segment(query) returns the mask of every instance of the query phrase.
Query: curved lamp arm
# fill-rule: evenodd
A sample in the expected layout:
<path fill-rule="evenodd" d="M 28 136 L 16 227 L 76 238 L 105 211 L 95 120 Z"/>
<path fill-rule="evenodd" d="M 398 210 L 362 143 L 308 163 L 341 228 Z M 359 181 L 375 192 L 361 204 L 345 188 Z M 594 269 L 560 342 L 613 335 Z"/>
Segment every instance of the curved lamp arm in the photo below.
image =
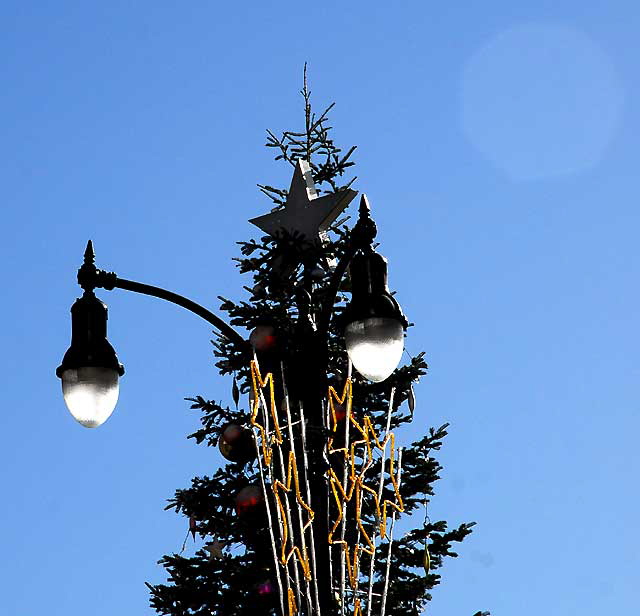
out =
<path fill-rule="evenodd" d="M 204 307 L 185 297 L 162 288 L 121 278 L 114 273 L 97 269 L 94 264 L 95 257 L 91 240 L 89 240 L 84 256 L 84 263 L 78 271 L 78 282 L 83 289 L 90 290 L 97 288 L 103 288 L 109 291 L 118 288 L 159 298 L 178 305 L 201 317 L 212 325 L 224 336 L 233 343 L 245 344 L 245 339 L 222 319 Z"/>

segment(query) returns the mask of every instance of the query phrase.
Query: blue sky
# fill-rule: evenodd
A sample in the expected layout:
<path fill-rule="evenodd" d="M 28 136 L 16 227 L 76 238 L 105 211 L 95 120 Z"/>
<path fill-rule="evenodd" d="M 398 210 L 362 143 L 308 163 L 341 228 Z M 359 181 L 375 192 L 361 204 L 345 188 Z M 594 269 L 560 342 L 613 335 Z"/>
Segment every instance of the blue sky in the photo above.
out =
<path fill-rule="evenodd" d="M 129 278 L 167 287 L 215 308 L 218 295 L 245 297 L 233 263 L 238 241 L 256 233 L 247 221 L 270 208 L 255 184 L 288 185 L 290 173 L 263 145 L 265 132 L 299 126 L 301 71 L 306 60 L 317 107 L 336 100 L 333 124 L 340 144 L 357 144 L 357 189 L 367 193 L 380 229 L 381 252 L 390 259 L 390 282 L 413 323 L 406 345 L 412 354 L 425 349 L 431 370 L 417 388 L 416 432 L 449 421 L 452 431 L 440 456 L 445 470 L 429 512 L 434 519 L 478 522 L 477 530 L 445 568 L 429 612 L 438 616 L 464 616 L 485 608 L 497 616 L 629 614 L 635 610 L 639 564 L 638 421 L 638 146 L 640 94 L 636 57 L 640 10 L 633 2 L 499 2 L 434 4 L 422 2 L 231 3 L 108 2 L 4 3 L 0 9 L 0 118 L 2 158 L 0 169 L 3 375 L 0 429 L 0 481 L 3 488 L 3 612 L 9 616 L 151 614 L 144 582 L 164 579 L 156 560 L 182 546 L 186 520 L 162 509 L 167 498 L 194 475 L 211 473 L 221 461 L 217 453 L 185 440 L 198 421 L 182 398 L 197 394 L 229 401 L 231 384 L 213 370 L 208 325 L 171 304 L 118 291 L 101 293 L 110 310 L 110 338 L 127 370 L 117 411 L 100 430 L 84 430 L 66 411 L 54 371 L 69 343 L 69 307 L 79 292 L 74 277 L 87 239 L 93 238 L 99 266 Z"/>

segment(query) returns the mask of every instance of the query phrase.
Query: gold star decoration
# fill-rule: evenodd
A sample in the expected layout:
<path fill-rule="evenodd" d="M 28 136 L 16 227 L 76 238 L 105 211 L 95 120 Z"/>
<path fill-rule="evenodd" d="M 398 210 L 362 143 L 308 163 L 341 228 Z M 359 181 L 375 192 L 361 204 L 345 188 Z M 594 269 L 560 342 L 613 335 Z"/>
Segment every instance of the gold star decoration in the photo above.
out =
<path fill-rule="evenodd" d="M 376 493 L 376 504 L 378 516 L 381 520 L 380 534 L 382 538 L 386 538 L 386 513 L 388 505 L 400 513 L 404 512 L 404 506 L 400 493 L 394 468 L 395 462 L 395 433 L 389 432 L 381 442 L 369 416 L 365 416 L 362 425 L 354 418 L 352 411 L 352 382 L 350 378 L 344 384 L 342 396 L 338 395 L 337 391 L 331 385 L 328 392 L 329 404 L 332 421 L 332 435 L 328 441 L 328 452 L 333 453 L 343 451 L 346 460 L 350 465 L 351 478 L 355 480 L 355 448 L 362 443 L 366 444 L 367 453 L 365 460 L 365 467 L 360 471 L 360 476 L 364 478 L 364 473 L 373 461 L 372 443 L 379 451 L 384 451 L 386 444 L 390 441 L 390 461 L 389 476 L 394 489 L 395 503 L 388 500 L 383 501 L 381 512 Z M 333 449 L 333 435 L 337 430 L 338 424 L 335 403 L 345 408 L 346 418 L 356 429 L 363 438 L 352 442 L 349 451 L 345 448 Z"/>
<path fill-rule="evenodd" d="M 252 388 L 253 397 L 252 406 L 252 411 L 250 419 L 251 425 L 257 428 L 260 432 L 263 455 L 263 460 L 268 467 L 272 456 L 272 443 L 269 438 L 265 426 L 261 425 L 257 420 L 260 404 L 260 391 L 269 385 L 269 412 L 274 423 L 274 431 L 273 442 L 280 444 L 283 442 L 278 420 L 275 401 L 273 373 L 268 373 L 263 379 L 260 373 L 257 361 L 252 359 L 251 364 Z"/>
<path fill-rule="evenodd" d="M 362 425 L 352 416 L 352 379 L 347 379 L 341 397 L 333 387 L 329 387 L 328 396 L 332 422 L 332 434 L 336 433 L 338 424 L 336 415 L 335 404 L 346 406 L 346 420 L 350 422 L 360 434 L 362 438 L 352 442 L 349 448 L 333 449 L 333 435 L 328 442 L 328 453 L 343 452 L 346 464 L 349 468 L 348 487 L 346 491 L 333 469 L 328 470 L 329 481 L 338 511 L 338 516 L 329 533 L 329 544 L 342 544 L 345 556 L 350 584 L 356 588 L 359 569 L 359 558 L 361 551 L 373 556 L 375 552 L 375 545 L 364 528 L 360 515 L 363 491 L 371 495 L 373 499 L 381 538 L 385 539 L 387 530 L 387 507 L 391 507 L 400 513 L 405 511 L 394 470 L 395 454 L 395 435 L 390 431 L 381 442 L 369 416 L 365 417 Z M 364 483 L 366 472 L 373 462 L 373 446 L 383 452 L 388 442 L 390 442 L 389 467 L 389 474 L 394 490 L 395 502 L 385 499 L 381 505 L 377 492 Z M 350 501 L 356 495 L 355 521 L 364 541 L 364 545 L 359 543 L 353 547 L 343 540 L 334 540 L 333 535 L 343 519 L 343 504 Z M 364 443 L 367 448 L 361 472 L 356 473 L 355 462 L 356 464 L 355 448 Z"/>
<path fill-rule="evenodd" d="M 280 517 L 282 529 L 282 536 L 281 561 L 282 565 L 286 565 L 291 557 L 295 554 L 302 569 L 305 579 L 310 580 L 311 576 L 308 553 L 305 546 L 302 550 L 297 546 L 293 546 L 287 554 L 287 543 L 289 539 L 289 534 L 287 521 L 285 513 L 285 508 L 280 496 L 280 490 L 291 492 L 291 484 L 293 483 L 297 503 L 307 512 L 308 518 L 302 529 L 303 534 L 310 526 L 314 518 L 314 512 L 301 496 L 298 475 L 296 459 L 294 452 L 290 450 L 289 455 L 286 482 L 286 484 L 276 479 L 273 485 L 273 490 L 280 513 Z"/>
<path fill-rule="evenodd" d="M 331 489 L 338 508 L 339 514 L 333 526 L 329 532 L 328 541 L 330 545 L 341 545 L 345 556 L 349 581 L 352 588 L 356 588 L 359 571 L 359 560 L 361 551 L 373 556 L 375 552 L 375 546 L 362 524 L 360 513 L 361 508 L 362 490 L 368 491 L 376 500 L 377 496 L 374 490 L 364 484 L 361 474 L 355 478 L 349 477 L 350 487 L 346 493 L 334 470 L 328 470 Z M 355 493 L 356 503 L 356 524 L 364 540 L 364 545 L 359 542 L 353 547 L 345 540 L 332 538 L 343 519 L 343 504 L 351 501 Z"/>
<path fill-rule="evenodd" d="M 284 206 L 264 215 L 254 218 L 249 221 L 268 234 L 273 236 L 282 231 L 302 234 L 309 242 L 322 243 L 325 239 L 327 230 L 356 195 L 356 191 L 348 189 L 325 195 L 319 197 L 314 184 L 312 171 L 308 162 L 299 158 L 296 163 L 294 173 L 288 195 Z"/>

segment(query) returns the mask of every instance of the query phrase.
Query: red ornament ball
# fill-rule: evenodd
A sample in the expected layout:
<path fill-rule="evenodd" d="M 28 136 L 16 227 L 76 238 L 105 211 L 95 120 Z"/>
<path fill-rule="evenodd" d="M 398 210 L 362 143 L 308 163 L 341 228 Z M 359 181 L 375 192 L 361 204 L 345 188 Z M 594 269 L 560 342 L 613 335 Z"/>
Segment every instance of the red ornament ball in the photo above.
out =
<path fill-rule="evenodd" d="M 250 333 L 249 341 L 255 350 L 263 352 L 273 350 L 277 344 L 277 338 L 274 327 L 270 325 L 259 325 Z"/>
<path fill-rule="evenodd" d="M 262 489 L 260 486 L 251 484 L 240 490 L 236 497 L 235 504 L 237 514 L 241 517 L 245 517 L 257 513 L 264 504 L 264 497 Z"/>
<path fill-rule="evenodd" d="M 347 414 L 345 405 L 335 404 L 334 406 L 335 418 L 336 422 L 340 423 L 341 422 L 345 420 Z"/>
<path fill-rule="evenodd" d="M 255 458 L 256 452 L 253 437 L 250 430 L 241 425 L 229 423 L 222 429 L 218 443 L 219 449 L 224 458 L 232 462 L 245 463 Z"/>

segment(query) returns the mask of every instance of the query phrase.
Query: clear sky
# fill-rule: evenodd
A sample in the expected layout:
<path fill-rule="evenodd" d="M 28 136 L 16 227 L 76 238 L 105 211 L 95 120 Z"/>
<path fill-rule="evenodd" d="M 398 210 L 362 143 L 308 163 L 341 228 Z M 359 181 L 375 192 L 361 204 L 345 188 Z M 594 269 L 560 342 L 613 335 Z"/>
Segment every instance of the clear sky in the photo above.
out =
<path fill-rule="evenodd" d="M 431 518 L 478 522 L 477 530 L 445 568 L 430 611 L 435 616 L 468 616 L 480 608 L 504 616 L 632 614 L 636 612 L 640 545 L 638 534 L 639 329 L 638 176 L 640 10 L 636 2 L 374 2 L 19 2 L 8 0 L 0 6 L 0 149 L 2 369 L 0 436 L 3 616 L 151 614 L 145 582 L 164 579 L 156 560 L 182 546 L 186 520 L 163 510 L 165 500 L 197 474 L 212 473 L 221 462 L 219 454 L 184 439 L 199 424 L 183 398 L 194 394 L 230 401 L 231 382 L 213 369 L 208 324 L 174 306 L 121 291 L 100 293 L 110 310 L 110 338 L 126 368 L 118 410 L 100 430 L 85 430 L 68 415 L 54 371 L 69 343 L 69 308 L 79 292 L 74 279 L 87 239 L 93 238 L 99 266 L 128 278 L 165 286 L 216 309 L 218 296 L 246 297 L 231 258 L 238 254 L 235 242 L 257 234 L 247 220 L 270 209 L 255 184 L 288 185 L 290 174 L 263 145 L 265 131 L 299 127 L 301 72 L 306 60 L 317 107 L 335 100 L 335 137 L 343 145 L 357 144 L 357 189 L 367 193 L 380 229 L 380 251 L 390 259 L 390 283 L 413 323 L 406 345 L 412 354 L 425 349 L 431 370 L 417 388 L 417 422 L 399 435 L 404 442 L 429 426 L 451 421 L 451 433 L 439 458 L 446 468 L 430 510 Z"/>

